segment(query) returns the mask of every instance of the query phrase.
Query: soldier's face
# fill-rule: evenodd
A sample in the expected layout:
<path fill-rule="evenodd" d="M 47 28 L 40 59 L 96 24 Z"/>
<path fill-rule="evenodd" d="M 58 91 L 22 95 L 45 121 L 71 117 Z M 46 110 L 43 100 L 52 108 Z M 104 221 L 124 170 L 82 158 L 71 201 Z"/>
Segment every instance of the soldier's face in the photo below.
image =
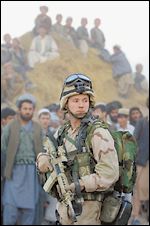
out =
<path fill-rule="evenodd" d="M 84 115 L 88 112 L 90 103 L 89 100 L 89 96 L 86 94 L 77 94 L 77 95 L 70 97 L 68 101 L 67 106 L 70 112 L 74 114 L 75 115 L 76 115 L 80 118 L 84 117 Z"/>
<path fill-rule="evenodd" d="M 33 116 L 34 110 L 33 104 L 32 103 L 24 102 L 23 102 L 19 110 L 20 117 L 23 121 L 27 121 L 27 122 L 31 120 Z"/>

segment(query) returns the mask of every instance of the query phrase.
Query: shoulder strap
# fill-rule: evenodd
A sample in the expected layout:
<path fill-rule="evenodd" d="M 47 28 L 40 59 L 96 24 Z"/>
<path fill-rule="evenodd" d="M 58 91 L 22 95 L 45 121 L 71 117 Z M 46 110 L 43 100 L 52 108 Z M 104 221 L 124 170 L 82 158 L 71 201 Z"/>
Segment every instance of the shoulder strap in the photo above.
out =
<path fill-rule="evenodd" d="M 58 148 L 58 145 L 57 140 L 54 136 L 50 130 L 49 129 L 47 135 L 49 138 L 53 143 L 57 151 Z"/>
<path fill-rule="evenodd" d="M 58 146 L 62 146 L 63 144 L 63 140 L 65 137 L 66 132 L 68 131 L 71 126 L 68 120 L 64 125 L 59 128 L 58 133 L 57 142 Z"/>
<path fill-rule="evenodd" d="M 87 144 L 89 147 L 90 149 L 92 146 L 91 141 L 95 130 L 98 128 L 108 129 L 109 130 L 108 124 L 104 122 L 99 119 L 96 120 L 92 123 L 91 123 L 87 129 L 87 136 L 86 140 Z"/>
<path fill-rule="evenodd" d="M 93 134 L 95 130 L 96 129 L 102 127 L 100 128 L 108 129 L 108 125 L 105 123 L 96 118 L 92 117 L 89 117 L 82 120 L 81 127 L 78 134 L 76 141 L 76 145 L 78 150 L 81 152 L 83 152 L 83 147 L 87 147 L 89 150 L 91 147 L 91 141 Z"/>

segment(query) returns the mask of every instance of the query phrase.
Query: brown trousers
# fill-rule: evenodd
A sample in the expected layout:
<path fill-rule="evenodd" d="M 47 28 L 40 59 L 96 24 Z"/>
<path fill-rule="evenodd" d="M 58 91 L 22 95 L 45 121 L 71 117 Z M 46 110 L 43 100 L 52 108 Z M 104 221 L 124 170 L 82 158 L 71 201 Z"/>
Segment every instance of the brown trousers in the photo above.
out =
<path fill-rule="evenodd" d="M 58 207 L 58 211 L 60 215 L 60 223 L 63 225 L 101 225 L 100 219 L 101 207 L 101 202 L 97 201 L 84 201 L 82 209 L 82 213 L 81 215 L 77 217 L 77 222 L 72 222 L 71 218 L 68 215 L 67 207 L 64 204 L 60 203 L 59 203 Z"/>

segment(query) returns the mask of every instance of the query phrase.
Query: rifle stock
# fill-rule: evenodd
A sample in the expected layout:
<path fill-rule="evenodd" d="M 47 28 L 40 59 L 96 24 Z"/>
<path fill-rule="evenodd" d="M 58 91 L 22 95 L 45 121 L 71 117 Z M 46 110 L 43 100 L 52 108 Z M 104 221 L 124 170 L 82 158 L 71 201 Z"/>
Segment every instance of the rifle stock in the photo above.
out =
<path fill-rule="evenodd" d="M 57 176 L 55 171 L 53 171 L 45 183 L 43 187 L 43 189 L 46 190 L 44 191 L 49 193 L 51 190 L 53 186 L 57 180 Z"/>
<path fill-rule="evenodd" d="M 52 188 L 56 181 L 58 183 L 60 190 L 62 202 L 69 208 L 72 221 L 75 222 L 77 221 L 76 215 L 72 205 L 73 195 L 71 192 L 66 189 L 68 187 L 69 183 L 64 171 L 65 167 L 66 166 L 62 163 L 67 161 L 64 150 L 61 148 L 59 148 L 55 146 L 55 151 L 53 148 L 51 151 L 51 144 L 49 138 L 47 137 L 46 141 L 45 139 L 45 144 L 44 148 L 50 155 L 50 160 L 53 167 L 53 171 L 46 182 L 45 183 L 43 187 L 46 192 L 50 192 Z M 55 139 L 53 136 L 53 140 Z M 58 148 L 58 150 L 56 149 Z"/>

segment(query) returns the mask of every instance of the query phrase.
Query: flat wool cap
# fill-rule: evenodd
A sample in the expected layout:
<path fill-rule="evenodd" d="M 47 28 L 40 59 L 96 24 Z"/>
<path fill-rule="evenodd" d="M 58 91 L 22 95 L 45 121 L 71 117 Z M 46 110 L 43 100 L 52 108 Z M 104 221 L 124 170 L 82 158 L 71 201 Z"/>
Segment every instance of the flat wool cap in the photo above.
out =
<path fill-rule="evenodd" d="M 31 101 L 34 106 L 35 106 L 36 102 L 36 100 L 34 96 L 28 93 L 22 95 L 17 99 L 16 104 L 16 106 L 19 107 L 21 102 L 25 101 L 28 100 L 26 101 Z"/>
<path fill-rule="evenodd" d="M 125 108 L 120 108 L 118 111 L 118 115 L 122 115 L 129 116 L 129 109 Z"/>

